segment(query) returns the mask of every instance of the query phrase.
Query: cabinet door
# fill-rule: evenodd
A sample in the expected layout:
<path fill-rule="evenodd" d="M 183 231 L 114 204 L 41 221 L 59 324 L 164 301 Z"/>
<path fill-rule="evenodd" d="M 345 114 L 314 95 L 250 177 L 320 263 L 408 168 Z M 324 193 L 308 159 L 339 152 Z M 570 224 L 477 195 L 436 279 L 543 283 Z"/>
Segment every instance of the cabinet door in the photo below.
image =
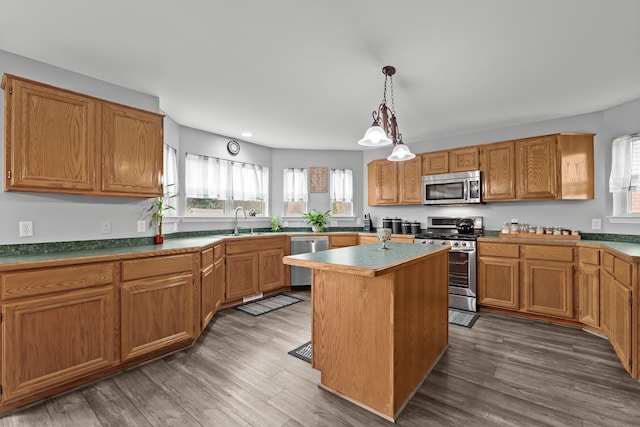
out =
<path fill-rule="evenodd" d="M 201 276 L 201 330 L 204 329 L 214 316 L 216 309 L 216 305 L 214 265 L 212 264 L 201 270 Z"/>
<path fill-rule="evenodd" d="M 263 292 L 279 288 L 285 286 L 284 267 L 282 260 L 284 256 L 284 248 L 280 249 L 272 249 L 260 251 L 259 258 L 260 268 L 259 266 L 260 275 L 259 279 L 260 281 L 259 290 Z"/>
<path fill-rule="evenodd" d="M 513 140 L 508 142 L 491 144 L 482 147 L 480 168 L 483 174 L 483 201 L 511 200 L 515 199 L 516 195 L 515 186 L 515 152 Z"/>
<path fill-rule="evenodd" d="M 571 263 L 542 260 L 530 260 L 524 259 L 524 308 L 527 312 L 566 318 L 573 318 L 573 264 Z"/>
<path fill-rule="evenodd" d="M 233 255 L 226 255 L 226 301 L 230 301 L 242 298 L 257 293 L 259 288 L 259 252 L 252 252 Z"/>
<path fill-rule="evenodd" d="M 122 360 L 125 361 L 155 351 L 172 344 L 194 338 L 193 274 L 189 273 L 174 274 L 125 282 L 121 288 L 121 338 Z"/>
<path fill-rule="evenodd" d="M 603 334 L 609 338 L 611 335 L 611 308 L 610 295 L 612 287 L 613 277 L 602 269 L 601 274 L 600 301 L 600 324 Z"/>
<path fill-rule="evenodd" d="M 473 171 L 479 169 L 479 150 L 477 146 L 469 147 L 453 150 L 449 152 L 449 172 L 454 173 L 454 172 Z"/>
<path fill-rule="evenodd" d="M 5 83 L 5 141 L 6 189 L 24 191 L 44 191 L 56 193 L 67 193 L 90 192 L 95 189 L 95 171 L 96 155 L 95 142 L 97 137 L 96 122 L 96 101 L 84 96 L 45 85 L 9 78 Z"/>
<path fill-rule="evenodd" d="M 600 268 L 596 266 L 585 264 L 580 264 L 578 291 L 579 295 L 579 319 L 582 323 L 596 327 L 600 327 Z"/>
<path fill-rule="evenodd" d="M 382 205 L 397 204 L 399 199 L 398 194 L 398 167 L 397 162 L 393 162 L 385 160 L 377 160 L 369 164 L 368 171 L 369 176 L 368 179 L 368 202 L 369 206 Z"/>
<path fill-rule="evenodd" d="M 421 183 L 422 174 L 421 169 L 421 157 L 419 155 L 413 159 L 399 163 L 398 168 L 399 185 L 398 185 L 400 194 L 398 202 L 401 204 L 421 204 L 422 200 Z"/>
<path fill-rule="evenodd" d="M 516 174 L 517 190 L 516 197 L 519 199 L 558 199 L 557 171 L 556 158 L 556 137 L 552 136 L 532 139 L 521 140 L 515 141 L 516 151 Z"/>
<path fill-rule="evenodd" d="M 225 299 L 225 265 L 224 258 L 219 258 L 214 263 L 213 279 L 214 293 L 214 313 L 219 309 Z"/>
<path fill-rule="evenodd" d="M 35 298 L 13 303 L 4 303 L 4 318 L 2 324 L 3 343 L 2 350 L 2 403 L 14 401 L 71 381 L 113 365 L 116 361 L 114 354 L 114 332 L 115 328 L 113 287 L 109 286 L 65 293 L 60 295 Z"/>
<path fill-rule="evenodd" d="M 422 175 L 427 175 L 443 173 L 449 173 L 449 151 L 437 151 L 439 152 L 426 153 L 422 155 Z"/>
<path fill-rule="evenodd" d="M 631 291 L 615 279 L 610 282 L 609 296 L 610 304 L 610 328 L 609 339 L 620 360 L 627 371 L 631 373 L 632 324 L 631 303 Z"/>
<path fill-rule="evenodd" d="M 120 105 L 103 102 L 103 107 L 102 192 L 120 195 L 154 197 L 162 195 L 161 177 L 163 172 L 163 119 L 160 115 Z"/>
<path fill-rule="evenodd" d="M 490 258 L 480 257 L 478 265 L 478 291 L 479 303 L 483 305 L 503 308 L 515 310 L 519 309 L 519 260 L 511 258 Z"/>

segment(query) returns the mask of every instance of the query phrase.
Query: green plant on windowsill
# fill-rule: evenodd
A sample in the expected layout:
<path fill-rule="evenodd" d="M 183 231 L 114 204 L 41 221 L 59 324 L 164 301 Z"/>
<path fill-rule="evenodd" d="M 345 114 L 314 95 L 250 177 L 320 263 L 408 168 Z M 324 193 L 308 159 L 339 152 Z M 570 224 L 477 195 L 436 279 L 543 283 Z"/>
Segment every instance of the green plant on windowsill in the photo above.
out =
<path fill-rule="evenodd" d="M 326 226 L 330 219 L 332 215 L 330 210 L 324 212 L 314 209 L 310 212 L 306 212 L 301 215 L 305 218 L 306 223 L 311 224 L 313 232 L 319 232 L 326 231 Z"/>
<path fill-rule="evenodd" d="M 167 211 L 175 209 L 174 207 L 168 204 L 168 200 L 177 197 L 177 193 L 170 193 L 167 189 L 164 195 L 154 199 L 147 211 L 151 213 L 151 218 L 149 223 L 151 227 L 156 227 L 155 243 L 163 243 L 163 235 L 162 230 L 163 216 Z M 165 186 L 169 189 L 173 184 Z"/>
<path fill-rule="evenodd" d="M 272 226 L 271 231 L 274 232 L 280 232 L 281 230 L 280 224 L 279 224 L 277 215 L 273 215 L 272 218 L 271 223 L 272 221 Z"/>

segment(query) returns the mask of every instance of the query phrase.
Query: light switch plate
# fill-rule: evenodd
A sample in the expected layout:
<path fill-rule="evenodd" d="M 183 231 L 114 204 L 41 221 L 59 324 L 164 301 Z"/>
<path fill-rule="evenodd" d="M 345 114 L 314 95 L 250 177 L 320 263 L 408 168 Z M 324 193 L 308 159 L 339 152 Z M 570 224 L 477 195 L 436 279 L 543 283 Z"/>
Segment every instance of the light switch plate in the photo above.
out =
<path fill-rule="evenodd" d="M 146 230 L 146 221 L 142 220 L 138 220 L 137 223 L 137 231 L 140 232 L 145 232 Z"/>
<path fill-rule="evenodd" d="M 591 225 L 592 230 L 600 230 L 602 226 L 602 220 L 598 218 L 594 218 L 596 219 L 592 219 L 592 227 Z"/>

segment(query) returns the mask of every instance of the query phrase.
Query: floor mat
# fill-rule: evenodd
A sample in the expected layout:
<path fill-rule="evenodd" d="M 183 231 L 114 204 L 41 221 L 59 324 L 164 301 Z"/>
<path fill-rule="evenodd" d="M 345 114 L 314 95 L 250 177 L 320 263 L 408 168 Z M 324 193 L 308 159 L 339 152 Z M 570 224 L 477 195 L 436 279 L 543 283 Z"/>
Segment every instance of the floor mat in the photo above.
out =
<path fill-rule="evenodd" d="M 312 342 L 308 342 L 287 353 L 311 364 L 312 350 Z"/>
<path fill-rule="evenodd" d="M 297 298 L 282 294 L 277 295 L 260 300 L 237 306 L 235 308 L 253 316 L 258 316 L 293 304 L 304 300 Z"/>
<path fill-rule="evenodd" d="M 448 320 L 450 324 L 452 324 L 465 327 L 470 328 L 474 325 L 477 320 L 479 316 L 477 313 L 462 311 L 461 310 L 449 309 Z"/>

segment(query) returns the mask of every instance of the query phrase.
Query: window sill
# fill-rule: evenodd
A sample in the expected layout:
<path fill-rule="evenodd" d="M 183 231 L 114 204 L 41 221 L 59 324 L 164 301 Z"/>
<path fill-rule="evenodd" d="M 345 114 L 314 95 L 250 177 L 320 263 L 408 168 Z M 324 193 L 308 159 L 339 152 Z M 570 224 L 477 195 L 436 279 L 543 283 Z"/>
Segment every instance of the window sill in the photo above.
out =
<path fill-rule="evenodd" d="M 190 222 L 194 223 L 199 222 L 211 222 L 213 223 L 234 221 L 235 217 L 231 216 L 182 216 L 182 222 Z M 247 216 L 246 219 L 241 216 L 238 216 L 238 220 L 244 222 L 258 223 L 259 222 L 271 222 L 271 218 L 264 216 L 257 216 L 253 217 Z"/>
<path fill-rule="evenodd" d="M 607 220 L 611 223 L 618 224 L 640 224 L 640 216 L 606 216 Z"/>

